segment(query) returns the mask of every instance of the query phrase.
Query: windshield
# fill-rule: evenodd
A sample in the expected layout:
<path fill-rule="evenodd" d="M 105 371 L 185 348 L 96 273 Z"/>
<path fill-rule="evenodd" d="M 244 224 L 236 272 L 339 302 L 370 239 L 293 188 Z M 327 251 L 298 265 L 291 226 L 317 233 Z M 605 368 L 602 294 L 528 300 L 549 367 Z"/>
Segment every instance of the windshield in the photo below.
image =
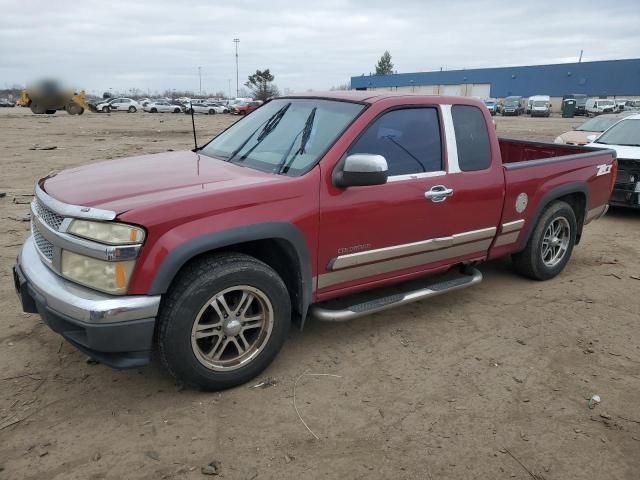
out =
<path fill-rule="evenodd" d="M 599 137 L 596 143 L 626 146 L 640 146 L 640 119 L 636 120 L 627 119 L 620 122 L 613 126 Z"/>
<path fill-rule="evenodd" d="M 583 123 L 583 124 L 576 128 L 576 131 L 603 132 L 615 123 L 621 119 L 618 117 L 613 117 L 599 116 L 601 117 L 596 117 Z"/>
<path fill-rule="evenodd" d="M 516 106 L 519 105 L 519 99 L 517 98 L 506 98 L 505 101 L 505 105 L 513 106 L 516 105 Z"/>
<path fill-rule="evenodd" d="M 610 100 L 601 100 L 597 102 L 598 106 L 613 106 L 614 104 L 614 102 Z"/>
<path fill-rule="evenodd" d="M 495 105 L 495 101 L 493 100 L 486 100 L 485 99 L 484 104 L 488 106 L 492 106 Z"/>
<path fill-rule="evenodd" d="M 547 106 L 547 102 L 545 101 L 534 101 L 533 104 L 534 107 L 545 107 Z"/>
<path fill-rule="evenodd" d="M 329 100 L 309 99 L 275 99 L 260 108 L 222 133 L 199 151 L 205 155 L 267 172 L 297 176 L 306 173 L 332 145 L 340 134 L 358 115 L 365 107 L 361 104 Z"/>

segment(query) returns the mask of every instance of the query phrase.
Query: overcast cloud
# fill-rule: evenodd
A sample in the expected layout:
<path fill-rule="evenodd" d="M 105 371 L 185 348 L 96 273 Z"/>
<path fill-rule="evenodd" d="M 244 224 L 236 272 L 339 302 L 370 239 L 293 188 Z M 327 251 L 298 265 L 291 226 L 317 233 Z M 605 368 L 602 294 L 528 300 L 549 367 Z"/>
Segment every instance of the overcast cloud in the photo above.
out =
<path fill-rule="evenodd" d="M 583 1 L 505 1 L 333 0 L 310 2 L 295 0 L 235 1 L 101 0 L 0 0 L 0 87 L 22 84 L 44 76 L 63 78 L 74 86 L 98 93 L 110 89 L 121 92 L 130 88 L 154 91 L 170 88 L 198 91 L 198 66 L 202 67 L 203 91 L 228 91 L 229 79 L 235 91 L 234 37 L 240 38 L 240 84 L 256 69 L 270 68 L 281 90 L 321 90 L 349 82 L 350 75 L 368 74 L 386 48 L 391 53 L 398 72 L 570 62 L 577 60 L 581 48 L 585 50 L 583 61 L 640 57 L 640 4 L 639 0 Z"/>

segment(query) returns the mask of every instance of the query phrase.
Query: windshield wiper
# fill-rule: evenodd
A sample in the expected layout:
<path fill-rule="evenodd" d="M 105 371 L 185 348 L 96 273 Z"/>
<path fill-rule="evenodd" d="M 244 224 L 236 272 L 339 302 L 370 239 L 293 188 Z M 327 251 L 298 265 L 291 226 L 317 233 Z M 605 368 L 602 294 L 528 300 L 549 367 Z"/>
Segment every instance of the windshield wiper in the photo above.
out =
<path fill-rule="evenodd" d="M 392 135 L 387 135 L 383 137 L 381 137 L 390 141 L 401 149 L 405 152 L 413 159 L 418 163 L 423 170 L 423 172 L 427 172 L 425 165 L 414 155 L 406 148 L 398 142 L 395 139 Z"/>
<path fill-rule="evenodd" d="M 276 170 L 278 174 L 287 173 L 290 167 L 297 156 L 305 153 L 305 149 L 310 137 L 316 113 L 317 107 L 314 107 L 310 113 L 301 132 L 300 132 L 295 136 L 293 141 L 283 156 Z M 295 153 L 288 162 L 286 161 L 300 133 L 302 137 L 299 149 Z"/>
<path fill-rule="evenodd" d="M 242 150 L 259 130 L 262 126 L 262 130 L 258 136 L 256 144 L 238 160 L 243 160 L 263 141 L 266 136 L 274 130 L 292 103 L 290 102 L 278 110 L 254 131 L 226 160 L 229 162 Z"/>

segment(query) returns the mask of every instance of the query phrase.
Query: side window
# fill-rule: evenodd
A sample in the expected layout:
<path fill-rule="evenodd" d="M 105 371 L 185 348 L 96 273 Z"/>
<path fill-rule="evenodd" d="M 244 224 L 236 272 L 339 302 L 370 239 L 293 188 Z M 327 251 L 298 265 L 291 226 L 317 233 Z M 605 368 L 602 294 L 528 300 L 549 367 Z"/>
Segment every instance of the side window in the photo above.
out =
<path fill-rule="evenodd" d="M 348 154 L 364 153 L 383 155 L 387 161 L 389 169 L 389 176 L 393 176 L 438 171 L 442 170 L 442 153 L 439 118 L 436 108 L 410 108 L 394 110 L 383 114 L 370 125 L 350 149 Z"/>
<path fill-rule="evenodd" d="M 456 138 L 459 166 L 461 171 L 474 171 L 487 169 L 491 163 L 491 151 L 488 131 L 484 116 L 479 108 L 473 106 L 459 105 L 452 106 L 452 116 Z"/>

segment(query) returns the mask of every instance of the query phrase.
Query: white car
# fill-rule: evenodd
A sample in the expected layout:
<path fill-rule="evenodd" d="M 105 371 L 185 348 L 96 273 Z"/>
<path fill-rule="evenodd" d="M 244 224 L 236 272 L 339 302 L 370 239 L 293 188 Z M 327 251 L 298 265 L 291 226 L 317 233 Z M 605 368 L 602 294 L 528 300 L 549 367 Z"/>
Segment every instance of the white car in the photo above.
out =
<path fill-rule="evenodd" d="M 183 110 L 181 107 L 177 105 L 164 100 L 160 100 L 148 103 L 143 109 L 145 112 L 156 113 L 162 113 L 166 112 L 179 113 Z"/>
<path fill-rule="evenodd" d="M 212 114 L 221 113 L 228 113 L 229 110 L 223 106 L 215 104 L 192 104 L 193 112 L 196 113 Z M 191 108 L 187 105 L 185 109 L 185 113 L 191 113 Z"/>
<path fill-rule="evenodd" d="M 633 114 L 619 121 L 594 139 L 589 139 L 593 141 L 585 146 L 590 147 L 616 150 L 618 167 L 613 192 L 609 204 L 634 208 L 640 208 L 640 114 Z M 597 175 L 607 174 L 600 165 Z"/>
<path fill-rule="evenodd" d="M 96 105 L 96 110 L 100 112 L 107 113 L 114 111 L 119 111 L 131 113 L 134 113 L 141 109 L 141 105 L 133 99 L 119 97 L 121 98 L 114 98 Z"/>

